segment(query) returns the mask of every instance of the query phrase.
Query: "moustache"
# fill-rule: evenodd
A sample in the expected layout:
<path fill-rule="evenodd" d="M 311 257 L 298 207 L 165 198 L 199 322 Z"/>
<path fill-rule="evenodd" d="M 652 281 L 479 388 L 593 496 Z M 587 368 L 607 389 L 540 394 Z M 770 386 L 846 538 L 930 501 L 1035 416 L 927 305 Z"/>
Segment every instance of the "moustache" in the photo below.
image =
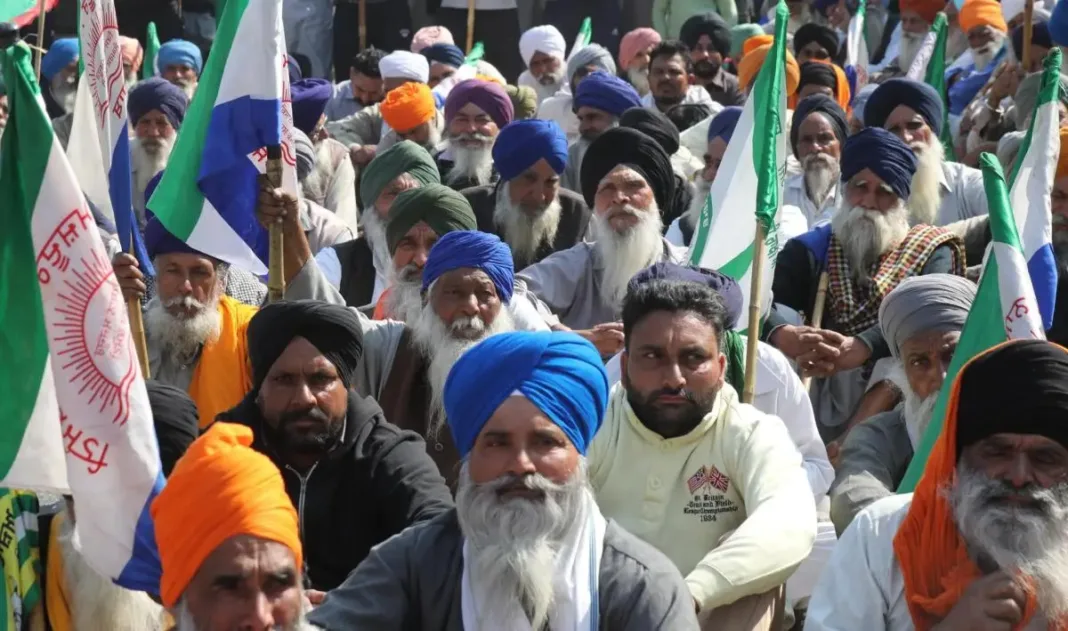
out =
<path fill-rule="evenodd" d="M 651 394 L 649 398 L 650 401 L 655 401 L 663 397 L 675 397 L 684 399 L 689 404 L 696 405 L 697 401 L 693 394 L 685 388 L 680 389 L 662 389 Z"/>
<path fill-rule="evenodd" d="M 1032 512 L 1047 516 L 1051 515 L 1057 502 L 1055 495 L 1051 490 L 1040 487 L 1036 484 L 1030 483 L 1018 488 L 1000 480 L 991 480 L 985 487 L 980 497 L 981 505 L 988 506 L 1014 504 L 1021 510 Z"/>
<path fill-rule="evenodd" d="M 508 474 L 484 484 L 484 487 L 494 492 L 499 496 L 516 491 L 534 491 L 543 494 L 547 494 L 557 489 L 559 486 L 540 474 L 534 473 L 520 476 Z"/>
<path fill-rule="evenodd" d="M 475 132 L 469 133 L 462 133 L 453 136 L 453 140 L 464 142 L 475 142 L 483 145 L 487 145 L 492 141 L 492 137 L 488 135 Z"/>
<path fill-rule="evenodd" d="M 315 406 L 302 410 L 294 410 L 288 411 L 282 414 L 279 420 L 279 426 L 283 427 L 296 422 L 304 420 L 309 420 L 314 422 L 319 425 L 325 426 L 329 424 L 329 418 L 322 410 Z"/>
<path fill-rule="evenodd" d="M 398 271 L 397 276 L 398 280 L 405 282 L 414 282 L 421 281 L 422 269 L 416 265 L 411 263 L 406 265 Z"/>

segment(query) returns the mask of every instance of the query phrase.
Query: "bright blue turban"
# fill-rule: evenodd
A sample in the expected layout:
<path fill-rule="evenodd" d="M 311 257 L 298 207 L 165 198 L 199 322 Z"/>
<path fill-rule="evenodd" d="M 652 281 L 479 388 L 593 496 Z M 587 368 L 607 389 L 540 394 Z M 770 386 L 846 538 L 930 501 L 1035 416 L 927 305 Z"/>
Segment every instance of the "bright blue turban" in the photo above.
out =
<path fill-rule="evenodd" d="M 502 179 L 507 181 L 518 177 L 540 159 L 545 159 L 556 174 L 560 174 L 564 171 L 568 153 L 567 138 L 556 122 L 542 119 L 527 119 L 512 122 L 501 129 L 492 149 L 493 161 Z"/>
<path fill-rule="evenodd" d="M 452 44 L 444 43 L 436 43 L 424 48 L 419 52 L 428 59 L 429 62 L 438 62 L 455 68 L 459 68 L 463 65 L 465 58 L 462 50 L 458 47 Z"/>
<path fill-rule="evenodd" d="M 136 84 L 129 93 L 128 102 L 129 121 L 135 126 L 142 117 L 152 110 L 158 110 L 164 115 L 175 130 L 179 130 L 184 119 L 188 106 L 188 98 L 183 90 L 170 82 L 158 77 L 151 77 Z"/>
<path fill-rule="evenodd" d="M 202 59 L 201 52 L 198 46 L 191 42 L 179 39 L 173 39 L 163 44 L 159 49 L 157 56 L 157 65 L 161 70 L 171 65 L 181 64 L 191 67 L 199 75 L 202 69 Z"/>
<path fill-rule="evenodd" d="M 641 98 L 633 86 L 623 79 L 605 72 L 598 71 L 590 74 L 578 85 L 573 101 L 574 110 L 584 106 L 604 111 L 615 117 L 620 117 L 625 110 L 641 106 Z"/>
<path fill-rule="evenodd" d="M 899 106 L 903 105 L 919 113 L 937 137 L 941 134 L 944 112 L 944 107 L 942 99 L 934 88 L 922 82 L 905 78 L 894 78 L 883 83 L 872 93 L 863 109 L 865 125 L 873 127 L 883 127 L 890 114 Z"/>
<path fill-rule="evenodd" d="M 324 79 L 316 78 L 300 79 L 291 85 L 292 107 L 294 126 L 310 136 L 315 130 L 328 102 L 333 95 L 333 84 Z"/>
<path fill-rule="evenodd" d="M 729 106 L 720 111 L 710 122 L 707 139 L 709 142 L 715 138 L 720 138 L 728 144 L 733 134 L 744 108 L 737 106 Z"/>
<path fill-rule="evenodd" d="M 461 456 L 466 457 L 484 426 L 500 405 L 516 392 L 523 395 L 564 432 L 579 453 L 584 455 L 601 424 L 607 405 L 609 385 L 600 354 L 593 345 L 573 332 L 509 332 L 490 336 L 465 352 L 451 369 L 444 389 L 444 406 L 455 444 Z"/>
<path fill-rule="evenodd" d="M 841 158 L 841 180 L 846 183 L 855 175 L 865 169 L 869 169 L 891 187 L 901 200 L 907 200 L 910 194 L 911 182 L 917 167 L 917 160 L 910 147 L 895 135 L 879 127 L 868 127 L 847 139 L 843 146 Z"/>
<path fill-rule="evenodd" d="M 513 296 L 514 282 L 514 271 L 512 254 L 508 245 L 495 235 L 473 230 L 457 230 L 445 234 L 431 247 L 422 275 L 422 288 L 425 292 L 433 282 L 447 272 L 462 268 L 471 268 L 480 270 L 487 274 L 495 286 L 498 296 L 503 303 L 508 304 Z"/>
<path fill-rule="evenodd" d="M 44 80 L 51 81 L 54 76 L 73 62 L 79 58 L 79 44 L 77 38 L 64 38 L 54 41 L 41 61 L 41 73 Z"/>

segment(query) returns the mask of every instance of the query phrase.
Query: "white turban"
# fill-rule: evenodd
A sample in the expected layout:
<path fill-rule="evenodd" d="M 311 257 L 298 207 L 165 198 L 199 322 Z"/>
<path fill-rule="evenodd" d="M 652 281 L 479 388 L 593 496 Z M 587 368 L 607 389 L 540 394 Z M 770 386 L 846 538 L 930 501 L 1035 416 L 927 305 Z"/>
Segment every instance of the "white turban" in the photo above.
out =
<path fill-rule="evenodd" d="M 903 343 L 917 334 L 930 331 L 945 332 L 962 331 L 977 290 L 976 285 L 962 276 L 946 274 L 929 274 L 909 278 L 903 281 L 883 299 L 879 311 L 879 323 L 885 340 L 894 357 L 900 358 L 900 348 Z"/>
<path fill-rule="evenodd" d="M 538 52 L 564 60 L 566 50 L 566 43 L 561 33 L 553 25 L 542 25 L 527 30 L 521 37 L 519 44 L 521 55 L 525 63 L 529 68 L 533 55 Z"/>
<path fill-rule="evenodd" d="M 1010 21 L 1018 15 L 1022 14 L 1025 9 L 1025 0 L 1002 0 L 1002 8 L 1003 16 L 1006 22 Z"/>
<path fill-rule="evenodd" d="M 429 81 L 429 64 L 427 58 L 420 54 L 398 50 L 383 57 L 379 63 L 379 69 L 383 79 L 407 79 L 424 83 Z"/>

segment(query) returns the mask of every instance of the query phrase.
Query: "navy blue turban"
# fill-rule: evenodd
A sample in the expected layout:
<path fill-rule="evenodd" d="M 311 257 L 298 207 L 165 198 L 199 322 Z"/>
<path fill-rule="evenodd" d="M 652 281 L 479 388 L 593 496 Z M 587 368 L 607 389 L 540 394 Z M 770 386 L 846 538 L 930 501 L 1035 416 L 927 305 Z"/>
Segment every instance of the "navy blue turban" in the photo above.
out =
<path fill-rule="evenodd" d="M 188 99 L 184 91 L 176 85 L 159 77 L 151 77 L 136 84 L 129 94 L 128 101 L 128 110 L 131 123 L 135 126 L 144 115 L 153 110 L 161 111 L 174 129 L 179 131 L 188 107 Z"/>
<path fill-rule="evenodd" d="M 720 111 L 710 122 L 707 138 L 709 142 L 715 138 L 719 138 L 729 144 L 731 138 L 739 121 L 743 108 L 738 106 L 729 106 Z"/>
<path fill-rule="evenodd" d="M 801 124 L 811 115 L 818 113 L 823 115 L 830 124 L 839 143 L 845 142 L 848 132 L 848 127 L 845 113 L 835 99 L 823 94 L 814 94 L 800 100 L 795 108 L 790 129 L 790 141 L 794 156 L 799 158 L 797 149 Z"/>
<path fill-rule="evenodd" d="M 590 73 L 578 86 L 573 101 L 573 110 L 584 106 L 600 110 L 618 118 L 628 109 L 641 106 L 641 98 L 635 89 L 626 80 L 602 71 Z"/>
<path fill-rule="evenodd" d="M 917 160 L 910 147 L 893 134 L 879 127 L 868 127 L 847 139 L 842 149 L 841 162 L 841 180 L 846 183 L 855 175 L 865 169 L 869 169 L 887 184 L 901 200 L 907 200 L 910 194 L 911 182 L 917 167 Z"/>
<path fill-rule="evenodd" d="M 291 85 L 292 107 L 294 126 L 309 136 L 314 132 L 328 102 L 333 97 L 333 86 L 328 80 L 317 78 L 301 79 Z"/>
<path fill-rule="evenodd" d="M 883 83 L 872 93 L 864 107 L 864 124 L 873 127 L 882 127 L 893 110 L 903 105 L 919 113 L 937 137 L 941 134 L 944 114 L 944 108 L 942 99 L 934 88 L 925 83 L 904 78 L 894 78 Z"/>
<path fill-rule="evenodd" d="M 487 421 L 507 398 L 516 393 L 523 395 L 564 432 L 579 453 L 584 455 L 603 419 L 607 405 L 609 385 L 600 354 L 593 345 L 573 332 L 509 332 L 490 336 L 465 352 L 451 369 L 445 385 L 444 404 L 453 439 L 462 458 L 467 456 Z"/>
<path fill-rule="evenodd" d="M 185 242 L 170 233 L 156 217 L 152 216 L 147 222 L 144 233 L 144 245 L 151 260 L 162 254 L 185 253 L 197 254 L 203 256 L 209 256 L 192 248 Z"/>
<path fill-rule="evenodd" d="M 459 68 L 464 64 L 465 57 L 461 49 L 452 44 L 444 43 L 436 43 L 422 49 L 420 53 L 427 58 L 428 62 L 436 62 L 451 66 L 455 68 Z"/>
<path fill-rule="evenodd" d="M 514 270 L 511 249 L 500 238 L 493 234 L 472 230 L 459 230 L 446 233 L 431 247 L 422 275 L 422 289 L 425 293 L 431 284 L 447 272 L 462 268 L 478 269 L 487 274 L 495 286 L 499 299 L 506 304 L 512 299 L 514 285 Z"/>
<path fill-rule="evenodd" d="M 1048 21 L 1038 21 L 1033 23 L 1032 28 L 1032 45 L 1048 48 L 1053 48 L 1053 44 Z M 1010 36 L 1014 52 L 1017 59 L 1022 59 L 1023 53 L 1023 46 L 1024 26 L 1020 25 L 1012 30 Z"/>
<path fill-rule="evenodd" d="M 743 294 L 741 288 L 734 279 L 717 271 L 690 265 L 682 265 L 670 262 L 659 262 L 640 271 L 632 277 L 628 284 L 628 294 L 639 286 L 654 280 L 694 282 L 708 287 L 719 294 L 723 301 L 727 313 L 726 328 L 733 329 L 738 320 L 743 314 Z"/>
<path fill-rule="evenodd" d="M 174 39 L 163 44 L 157 54 L 157 65 L 162 70 L 168 66 L 180 64 L 192 68 L 198 75 L 201 73 L 203 64 L 201 51 L 197 45 L 186 40 Z"/>
<path fill-rule="evenodd" d="M 567 138 L 556 122 L 542 119 L 526 119 L 512 122 L 503 127 L 500 131 L 492 149 L 493 161 L 502 179 L 508 181 L 517 177 L 541 159 L 545 159 L 555 173 L 560 174 L 564 171 L 568 154 Z"/>

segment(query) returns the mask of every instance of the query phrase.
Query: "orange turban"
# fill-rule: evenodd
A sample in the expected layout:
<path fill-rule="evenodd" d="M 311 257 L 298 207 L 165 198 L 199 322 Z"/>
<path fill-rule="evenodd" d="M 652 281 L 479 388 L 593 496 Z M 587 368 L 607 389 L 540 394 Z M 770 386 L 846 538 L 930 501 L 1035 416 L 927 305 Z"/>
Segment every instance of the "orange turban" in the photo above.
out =
<path fill-rule="evenodd" d="M 1056 169 L 1056 177 L 1058 178 L 1068 176 L 1068 127 L 1062 127 L 1060 130 L 1060 151 Z"/>
<path fill-rule="evenodd" d="M 756 77 L 772 45 L 768 43 L 758 47 L 745 54 L 738 64 L 738 73 L 739 87 L 744 90 Z M 800 78 L 800 71 L 799 66 L 790 51 L 786 49 L 786 66 L 785 71 L 787 96 L 794 94 L 797 90 Z"/>
<path fill-rule="evenodd" d="M 757 48 L 773 42 L 775 36 L 768 34 L 761 35 L 756 35 L 744 40 L 742 51 L 742 57 L 752 52 Z"/>
<path fill-rule="evenodd" d="M 962 31 L 967 34 L 974 28 L 981 26 L 989 26 L 1004 33 L 1008 31 L 1000 3 L 996 0 L 966 0 L 959 14 L 958 21 Z"/>
<path fill-rule="evenodd" d="M 917 13 L 921 18 L 929 24 L 933 23 L 938 13 L 944 9 L 946 5 L 945 1 L 937 0 L 899 0 L 899 8 L 902 13 L 909 11 Z"/>
<path fill-rule="evenodd" d="M 380 110 L 384 120 L 393 130 L 400 132 L 407 132 L 432 119 L 436 111 L 435 99 L 428 85 L 424 83 L 414 82 L 408 82 L 390 91 L 380 105 Z"/>
<path fill-rule="evenodd" d="M 236 535 L 249 535 L 285 544 L 294 553 L 297 569 L 302 567 L 302 551 L 297 514 L 286 492 L 281 473 L 268 457 L 250 448 L 253 438 L 252 429 L 241 425 L 217 422 L 194 442 L 178 461 L 163 490 L 152 504 L 151 511 L 162 565 L 161 594 L 163 605 L 169 608 L 175 605 L 206 558 L 222 543 Z"/>

